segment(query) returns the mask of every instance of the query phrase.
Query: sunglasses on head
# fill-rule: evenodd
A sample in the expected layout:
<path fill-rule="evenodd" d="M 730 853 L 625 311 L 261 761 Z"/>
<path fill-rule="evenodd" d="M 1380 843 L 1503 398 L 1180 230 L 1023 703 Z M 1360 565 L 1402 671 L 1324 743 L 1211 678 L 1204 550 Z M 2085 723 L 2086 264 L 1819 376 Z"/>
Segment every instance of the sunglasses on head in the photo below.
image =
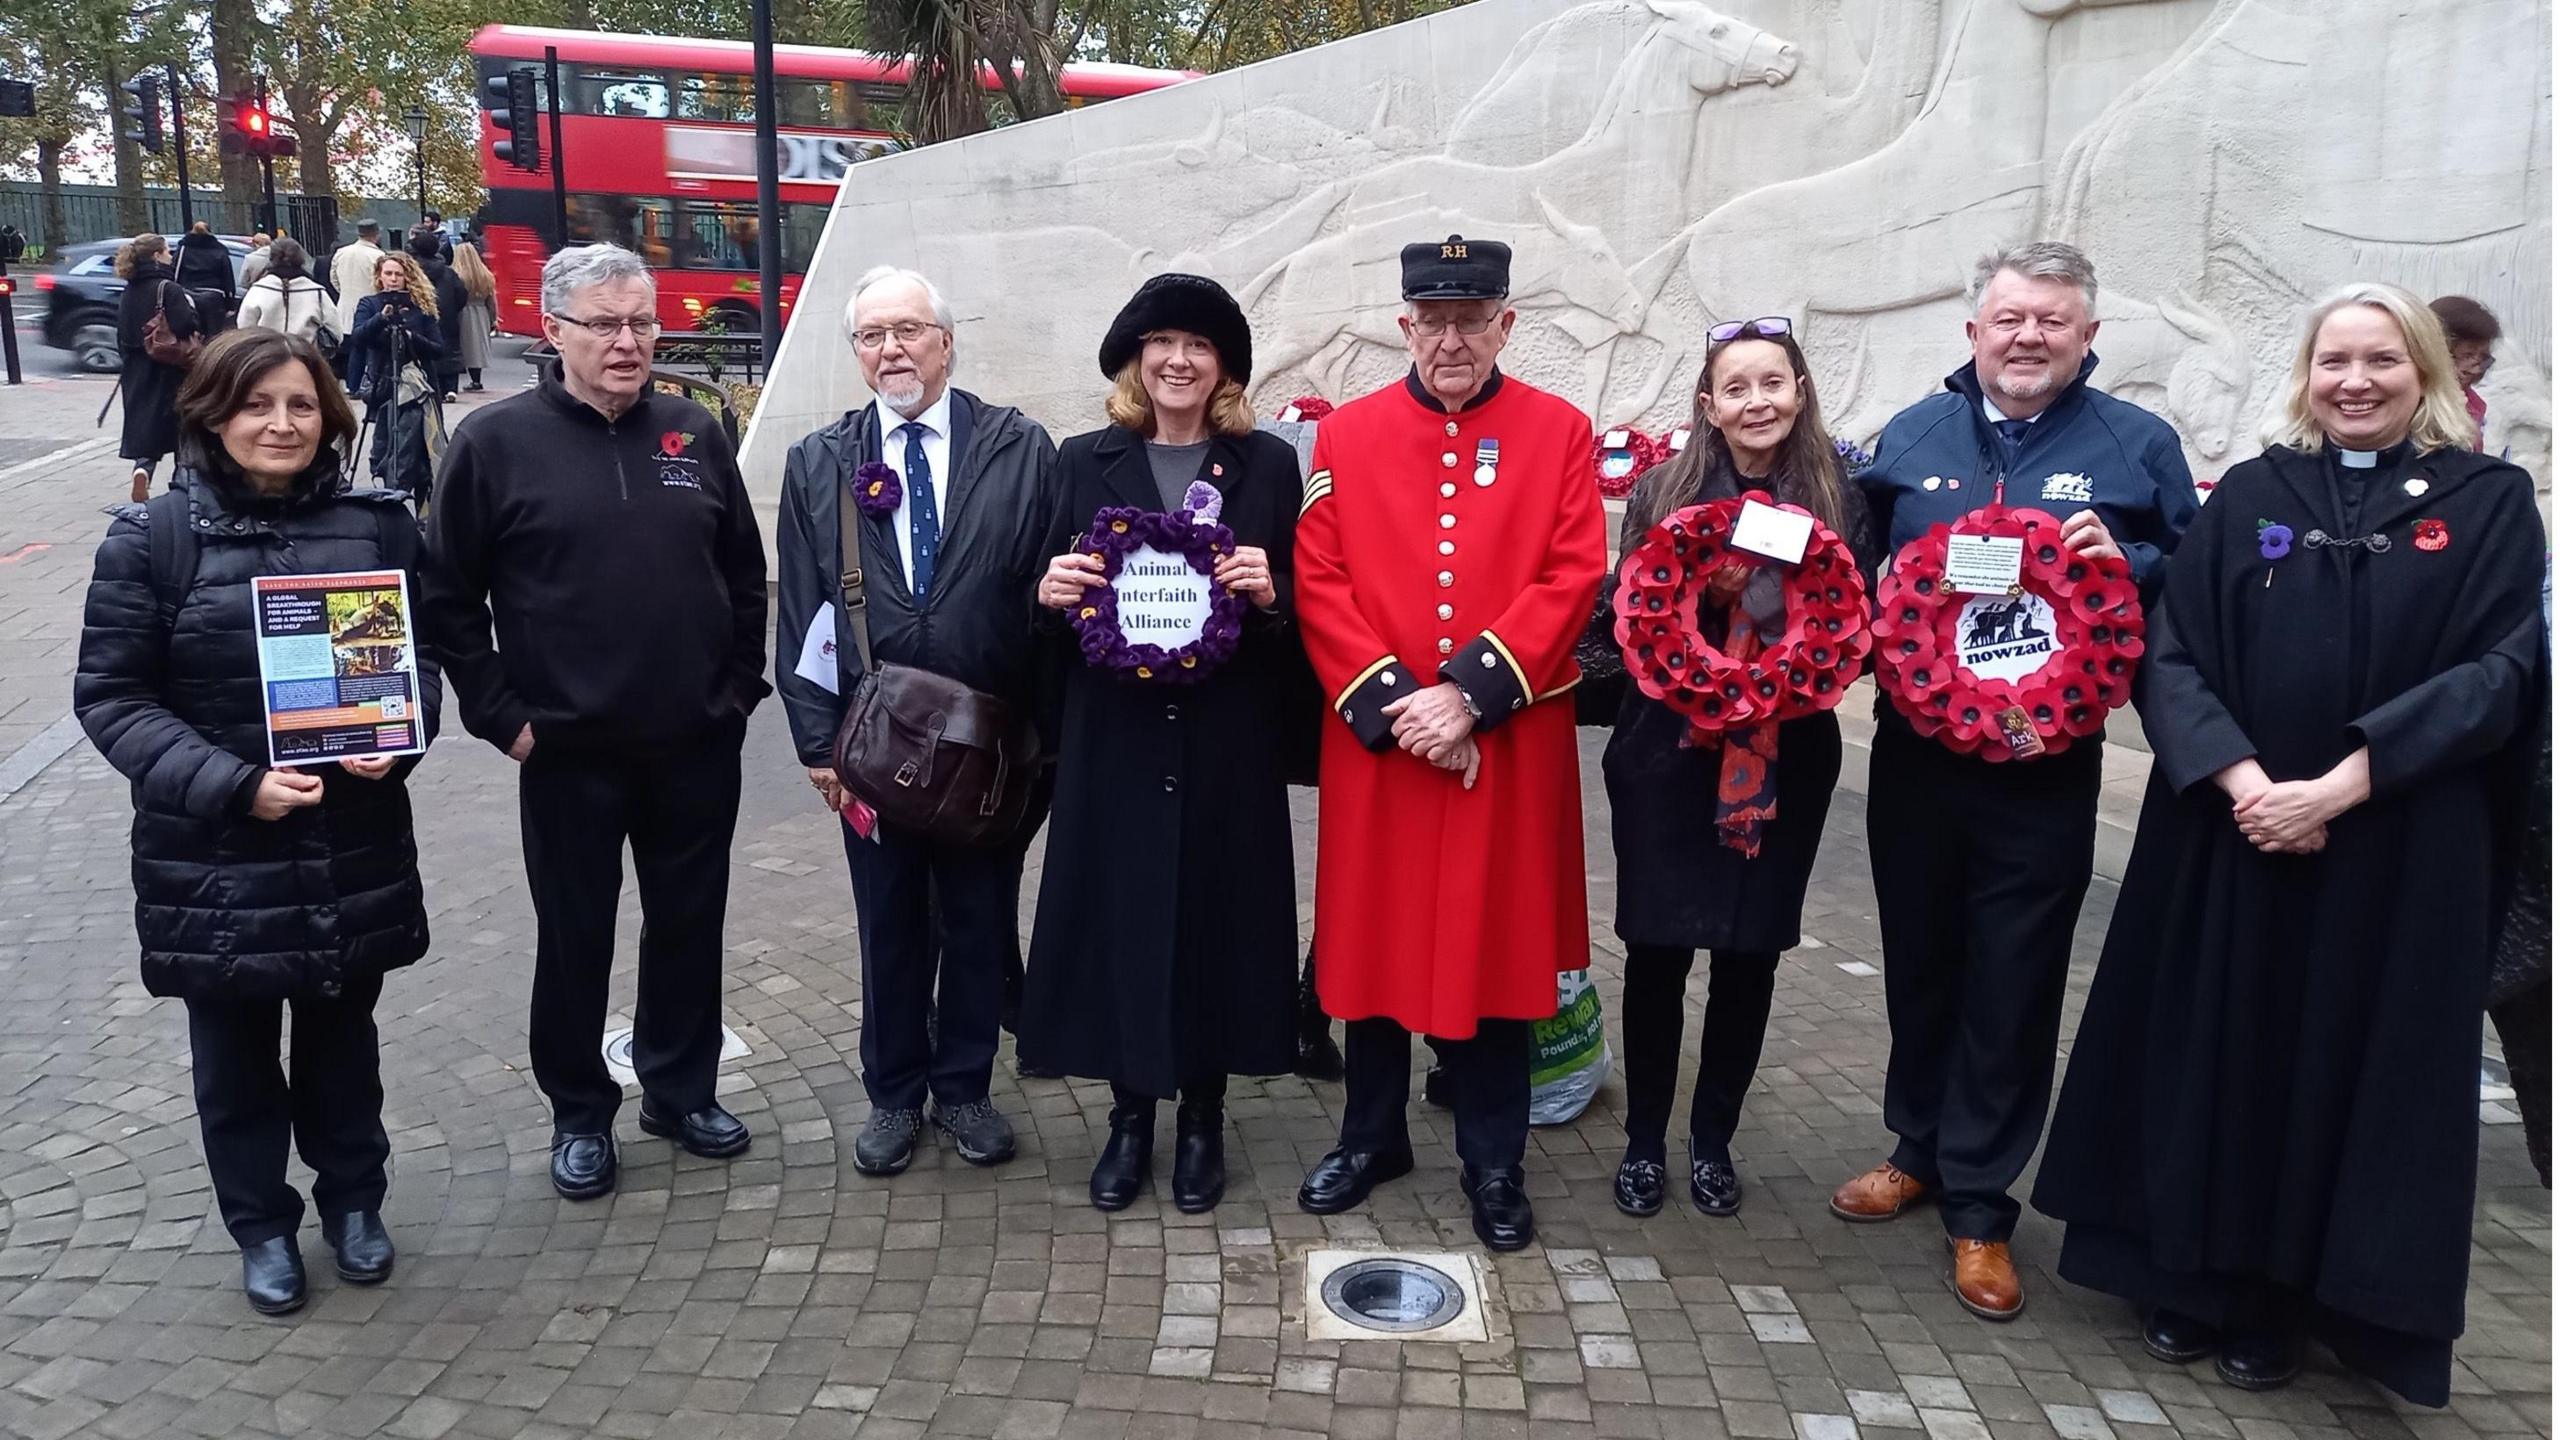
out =
<path fill-rule="evenodd" d="M 1709 329 L 1710 344 L 1723 344 L 1746 334 L 1772 339 L 1791 336 L 1792 326 L 1788 318 L 1781 316 L 1769 316 L 1745 321 L 1732 321 L 1720 323 Z"/>

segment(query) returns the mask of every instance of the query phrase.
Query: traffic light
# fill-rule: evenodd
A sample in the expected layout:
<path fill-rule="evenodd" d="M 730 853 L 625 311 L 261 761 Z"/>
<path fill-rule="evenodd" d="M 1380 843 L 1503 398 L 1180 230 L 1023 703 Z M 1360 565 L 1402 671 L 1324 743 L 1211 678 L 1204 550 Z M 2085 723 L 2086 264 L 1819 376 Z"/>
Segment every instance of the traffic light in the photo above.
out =
<path fill-rule="evenodd" d="M 223 151 L 257 157 L 289 157 L 296 153 L 297 146 L 293 137 L 278 130 L 271 112 L 254 97 L 242 96 L 227 101 L 221 140 Z"/>
<path fill-rule="evenodd" d="M 34 84 L 29 81 L 0 79 L 0 118 L 31 117 L 35 116 Z"/>
<path fill-rule="evenodd" d="M 537 72 L 529 66 L 512 68 L 503 75 L 490 78 L 484 85 L 484 96 L 492 124 L 507 134 L 493 143 L 493 153 L 502 161 L 520 170 L 535 171 L 541 167 Z"/>
<path fill-rule="evenodd" d="M 132 103 L 123 108 L 123 115 L 134 124 L 123 135 L 146 152 L 156 154 L 164 150 L 160 76 L 156 70 L 146 72 L 124 83 L 121 88 L 132 98 Z"/>

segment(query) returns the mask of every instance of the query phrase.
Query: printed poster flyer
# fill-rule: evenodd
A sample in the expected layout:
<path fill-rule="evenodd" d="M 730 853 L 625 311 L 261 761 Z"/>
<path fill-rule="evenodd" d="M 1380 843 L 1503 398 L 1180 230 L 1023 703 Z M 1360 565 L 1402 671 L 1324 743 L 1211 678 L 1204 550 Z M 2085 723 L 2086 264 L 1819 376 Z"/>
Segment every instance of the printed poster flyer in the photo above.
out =
<path fill-rule="evenodd" d="M 424 750 L 410 601 L 402 571 L 255 577 L 252 586 L 271 763 L 279 767 L 377 756 L 416 754 Z"/>

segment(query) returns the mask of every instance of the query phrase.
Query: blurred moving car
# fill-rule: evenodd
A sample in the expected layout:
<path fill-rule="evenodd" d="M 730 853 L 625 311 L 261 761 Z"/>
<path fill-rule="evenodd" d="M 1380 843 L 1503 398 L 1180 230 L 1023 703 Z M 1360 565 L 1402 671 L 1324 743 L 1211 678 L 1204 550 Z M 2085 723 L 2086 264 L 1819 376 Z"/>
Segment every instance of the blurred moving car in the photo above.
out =
<path fill-rule="evenodd" d="M 119 299 L 127 282 L 115 273 L 114 256 L 125 240 L 120 238 L 63 247 L 57 267 L 33 275 L 34 290 L 46 299 L 41 321 L 43 341 L 50 347 L 73 352 L 82 372 L 113 375 L 122 368 L 116 332 Z M 247 237 L 221 236 L 233 266 L 236 286 L 250 248 Z"/>

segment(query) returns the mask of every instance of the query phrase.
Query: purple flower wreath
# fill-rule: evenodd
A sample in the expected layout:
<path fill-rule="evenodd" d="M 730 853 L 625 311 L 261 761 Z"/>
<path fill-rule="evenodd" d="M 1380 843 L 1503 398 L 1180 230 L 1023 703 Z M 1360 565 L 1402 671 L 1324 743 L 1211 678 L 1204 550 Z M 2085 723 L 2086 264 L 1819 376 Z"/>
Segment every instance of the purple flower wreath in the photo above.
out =
<path fill-rule="evenodd" d="M 901 502 L 902 489 L 897 472 L 882 462 L 872 461 L 859 465 L 850 483 L 854 501 L 860 513 L 875 517 L 893 513 Z"/>
<path fill-rule="evenodd" d="M 1116 592 L 1109 583 L 1119 575 L 1127 554 L 1143 546 L 1182 556 L 1205 577 L 1236 548 L 1232 532 L 1218 521 L 1222 499 L 1214 488 L 1196 481 L 1186 492 L 1183 509 L 1168 514 L 1120 506 L 1100 509 L 1078 547 L 1103 563 L 1103 582 L 1088 587 L 1070 616 L 1086 663 L 1143 681 L 1195 684 L 1235 654 L 1246 604 L 1243 597 L 1213 583 L 1210 613 L 1197 640 L 1172 649 L 1127 639 L 1119 623 Z"/>

